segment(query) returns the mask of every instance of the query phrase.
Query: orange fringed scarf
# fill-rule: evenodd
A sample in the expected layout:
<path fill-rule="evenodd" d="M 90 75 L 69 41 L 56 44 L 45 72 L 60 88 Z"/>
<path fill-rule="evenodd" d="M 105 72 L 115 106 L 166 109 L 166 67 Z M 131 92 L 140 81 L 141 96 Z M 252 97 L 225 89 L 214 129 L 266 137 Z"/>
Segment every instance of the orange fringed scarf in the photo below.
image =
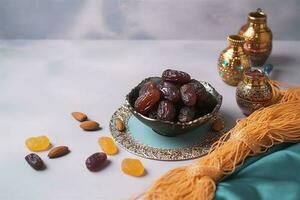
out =
<path fill-rule="evenodd" d="M 211 147 L 209 154 L 197 160 L 190 165 L 171 170 L 157 180 L 147 192 L 141 197 L 146 200 L 210 200 L 214 198 L 217 183 L 226 175 L 231 173 L 240 165 L 242 165 L 247 156 L 256 155 L 266 151 L 275 144 L 286 142 L 296 142 L 300 140 L 300 88 L 293 88 L 286 90 L 279 90 L 278 82 L 270 81 L 273 88 L 275 105 L 273 105 L 256 111 L 249 116 L 237 122 L 236 126 L 228 132 L 217 142 Z"/>

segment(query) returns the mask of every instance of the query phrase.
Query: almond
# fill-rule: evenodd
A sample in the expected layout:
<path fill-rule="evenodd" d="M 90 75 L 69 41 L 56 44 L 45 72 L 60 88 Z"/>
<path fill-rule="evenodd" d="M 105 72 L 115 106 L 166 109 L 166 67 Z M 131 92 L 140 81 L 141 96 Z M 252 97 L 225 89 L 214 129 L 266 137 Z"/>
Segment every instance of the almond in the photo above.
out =
<path fill-rule="evenodd" d="M 51 158 L 55 158 L 63 156 L 69 153 L 70 152 L 68 147 L 66 146 L 59 146 L 57 147 L 56 147 L 50 150 L 49 154 L 48 152 L 48 157 Z"/>
<path fill-rule="evenodd" d="M 100 128 L 98 123 L 94 121 L 85 121 L 81 123 L 80 126 L 83 130 L 90 131 L 94 131 L 99 129 Z"/>
<path fill-rule="evenodd" d="M 218 132 L 224 129 L 224 125 L 222 121 L 219 119 L 215 119 L 217 120 L 213 121 L 212 126 L 213 127 L 211 127 L 214 132 Z"/>
<path fill-rule="evenodd" d="M 80 122 L 84 122 L 83 121 L 87 120 L 87 115 L 83 113 L 79 112 L 72 112 L 71 114 L 74 118 L 75 119 Z"/>
<path fill-rule="evenodd" d="M 117 130 L 121 132 L 124 131 L 125 127 L 123 121 L 120 119 L 116 119 L 115 122 L 115 126 Z"/>

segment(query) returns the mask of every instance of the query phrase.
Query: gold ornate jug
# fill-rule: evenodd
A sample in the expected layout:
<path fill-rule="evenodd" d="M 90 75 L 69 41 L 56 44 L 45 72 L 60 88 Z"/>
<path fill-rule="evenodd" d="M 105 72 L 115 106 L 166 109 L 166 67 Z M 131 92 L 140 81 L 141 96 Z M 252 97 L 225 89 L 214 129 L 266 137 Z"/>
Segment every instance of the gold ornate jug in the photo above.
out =
<path fill-rule="evenodd" d="M 245 43 L 245 39 L 242 37 L 238 35 L 230 35 L 227 39 L 229 43 L 228 47 L 222 51 L 219 57 L 218 66 L 219 74 L 223 81 L 228 84 L 234 86 L 236 86 L 241 79 L 242 81 L 244 71 L 247 71 L 250 67 L 250 63 L 249 56 L 244 52 L 243 45 Z"/>
<path fill-rule="evenodd" d="M 248 15 L 248 23 L 241 27 L 239 34 L 240 35 L 244 37 L 245 37 L 246 41 L 244 45 L 245 52 L 250 56 L 250 59 L 252 66 L 262 66 L 270 55 L 272 48 L 272 33 L 270 29 L 268 28 L 267 23 L 267 16 L 261 9 L 257 9 L 257 11 L 255 12 L 250 12 Z"/>

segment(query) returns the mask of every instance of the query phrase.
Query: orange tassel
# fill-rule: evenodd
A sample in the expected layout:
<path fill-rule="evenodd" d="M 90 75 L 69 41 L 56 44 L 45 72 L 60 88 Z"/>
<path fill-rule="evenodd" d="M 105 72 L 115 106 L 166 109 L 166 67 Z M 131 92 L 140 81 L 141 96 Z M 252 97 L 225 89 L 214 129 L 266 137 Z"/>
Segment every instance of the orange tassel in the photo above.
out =
<path fill-rule="evenodd" d="M 176 168 L 168 172 L 156 181 L 148 191 L 146 191 L 142 198 L 146 200 L 208 200 L 213 199 L 216 189 L 216 185 L 225 175 L 230 174 L 245 161 L 246 157 L 263 153 L 275 144 L 286 142 L 296 142 L 300 140 L 300 88 L 293 88 L 286 90 L 280 90 L 278 83 L 273 81 L 272 84 L 276 104 L 256 111 L 249 116 L 237 122 L 236 126 L 224 135 L 210 149 L 209 154 L 197 160 L 190 165 L 184 167 Z"/>

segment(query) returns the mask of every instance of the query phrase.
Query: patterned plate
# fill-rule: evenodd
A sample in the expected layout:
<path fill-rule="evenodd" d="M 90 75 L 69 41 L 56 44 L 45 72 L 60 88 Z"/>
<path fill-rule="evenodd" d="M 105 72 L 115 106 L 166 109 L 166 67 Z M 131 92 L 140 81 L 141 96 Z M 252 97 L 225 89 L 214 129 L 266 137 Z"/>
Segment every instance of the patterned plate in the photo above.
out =
<path fill-rule="evenodd" d="M 211 122 L 203 125 L 196 130 L 174 137 L 170 137 L 162 136 L 156 133 L 150 128 L 133 116 L 127 107 L 123 104 L 112 116 L 110 123 L 110 130 L 113 138 L 122 148 L 136 155 L 150 159 L 172 161 L 192 159 L 200 157 L 206 154 L 213 143 L 224 134 L 225 130 L 218 132 L 211 131 Z M 126 130 L 122 132 L 118 131 L 114 126 L 114 122 L 116 118 L 122 119 L 125 124 Z M 224 119 L 219 113 L 213 120 L 220 118 L 225 127 Z"/>

